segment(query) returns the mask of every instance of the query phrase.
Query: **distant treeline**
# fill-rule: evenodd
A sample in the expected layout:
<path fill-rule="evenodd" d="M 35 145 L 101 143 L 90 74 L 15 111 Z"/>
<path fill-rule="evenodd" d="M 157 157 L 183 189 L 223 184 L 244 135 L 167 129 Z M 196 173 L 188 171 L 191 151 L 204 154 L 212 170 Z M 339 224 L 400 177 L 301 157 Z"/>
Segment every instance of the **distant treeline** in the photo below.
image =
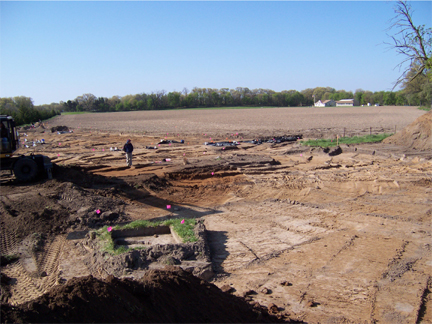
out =
<path fill-rule="evenodd" d="M 416 86 L 410 84 L 402 90 L 396 92 L 388 91 L 382 91 L 374 92 L 358 89 L 354 92 L 325 87 L 309 88 L 301 91 L 293 90 L 286 90 L 279 92 L 267 89 L 253 89 L 238 87 L 234 89 L 223 88 L 219 89 L 203 88 L 195 88 L 190 91 L 185 88 L 180 92 L 175 91 L 171 92 L 162 91 L 122 96 L 114 96 L 110 98 L 98 97 L 92 94 L 84 94 L 66 102 L 54 103 L 44 105 L 34 106 L 32 99 L 24 96 L 9 98 L 0 98 L 0 114 L 5 114 L 13 116 L 18 125 L 27 124 L 50 118 L 62 112 L 86 112 L 130 111 L 172 109 L 193 108 L 232 107 L 291 107 L 312 106 L 314 101 L 331 99 L 337 101 L 343 99 L 356 99 L 360 105 L 393 105 L 430 106 L 431 98 L 431 82 L 423 82 Z"/>
<path fill-rule="evenodd" d="M 0 98 L 0 115 L 8 115 L 13 117 L 17 125 L 21 125 L 34 123 L 40 120 L 45 120 L 50 118 L 61 113 L 62 105 L 60 104 L 53 103 L 49 105 L 34 106 L 31 98 L 22 96 L 17 97 L 9 98 Z"/>
<path fill-rule="evenodd" d="M 110 98 L 97 97 L 92 94 L 85 94 L 67 102 L 62 102 L 63 110 L 68 112 L 91 111 L 129 111 L 192 108 L 254 106 L 259 107 L 263 106 L 286 107 L 313 106 L 314 101 L 332 99 L 336 101 L 343 99 L 355 99 L 362 105 L 373 104 L 388 105 L 422 105 L 424 100 L 418 95 L 407 95 L 403 90 L 395 92 L 387 91 L 372 92 L 359 89 L 354 93 L 327 87 L 321 87 L 306 89 L 302 91 L 288 90 L 277 92 L 267 89 L 252 89 L 238 87 L 234 89 L 224 88 L 220 89 L 202 88 L 195 88 L 190 91 L 184 89 L 180 92 L 175 91 L 171 92 L 162 91 L 122 96 L 114 96 Z"/>

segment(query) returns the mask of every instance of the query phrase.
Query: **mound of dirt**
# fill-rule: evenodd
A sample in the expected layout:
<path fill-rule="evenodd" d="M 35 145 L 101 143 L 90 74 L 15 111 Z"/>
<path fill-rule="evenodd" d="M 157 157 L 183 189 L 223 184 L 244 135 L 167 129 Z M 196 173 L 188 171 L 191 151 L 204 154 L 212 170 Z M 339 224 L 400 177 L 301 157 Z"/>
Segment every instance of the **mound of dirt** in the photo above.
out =
<path fill-rule="evenodd" d="M 128 217 L 124 212 L 124 201 L 115 196 L 115 186 L 127 186 L 127 184 L 112 184 L 102 177 L 92 175 L 74 168 L 55 166 L 56 179 L 49 181 L 45 180 L 26 186 L 18 185 L 13 181 L 2 184 L 2 191 L 4 192 L 0 198 L 0 213 L 2 217 L 0 221 L 1 233 L 7 232 L 15 238 L 18 244 L 27 236 L 38 232 L 44 236 L 51 236 L 73 230 L 87 230 L 91 228 L 96 228 L 109 224 L 115 224 L 127 221 Z M 100 189 L 90 189 L 90 185 Z"/>
<path fill-rule="evenodd" d="M 217 322 L 222 323 L 235 322 L 242 323 L 282 322 L 281 318 L 271 315 L 266 308 L 258 305 L 251 306 L 244 299 L 223 292 L 214 285 L 198 278 L 187 272 L 177 268 L 171 267 L 164 270 L 155 270 L 147 272 L 141 280 L 120 279 L 110 276 L 103 280 L 99 280 L 91 276 L 70 279 L 65 285 L 58 286 L 37 299 L 17 307 L 12 307 L 4 303 L 1 308 L 2 322 L 62 323 L 66 322 L 85 323 L 95 322 L 100 323 L 178 323 Z"/>
<path fill-rule="evenodd" d="M 421 151 L 425 151 L 432 150 L 432 111 L 429 111 L 415 120 L 415 121 L 406 127 L 400 132 L 384 140 L 383 143 L 394 144 L 407 147 L 413 149 Z"/>
<path fill-rule="evenodd" d="M 56 126 L 51 128 L 51 132 L 68 132 L 69 130 L 70 129 L 66 126 Z"/>

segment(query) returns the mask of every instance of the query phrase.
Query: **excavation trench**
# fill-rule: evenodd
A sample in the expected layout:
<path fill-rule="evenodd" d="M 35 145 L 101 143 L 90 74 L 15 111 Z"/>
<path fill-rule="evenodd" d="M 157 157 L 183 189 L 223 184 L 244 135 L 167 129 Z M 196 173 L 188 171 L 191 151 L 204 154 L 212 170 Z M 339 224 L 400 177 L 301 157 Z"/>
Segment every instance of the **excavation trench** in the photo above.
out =
<path fill-rule="evenodd" d="M 180 244 L 183 242 L 181 240 L 172 228 L 168 226 L 159 226 L 155 227 L 151 227 L 132 229 L 114 230 L 110 233 L 116 246 L 124 246 L 128 248 L 144 248 L 149 246 L 158 245 L 176 244 Z"/>
<path fill-rule="evenodd" d="M 79 244 L 88 251 L 87 256 L 84 261 L 90 272 L 102 272 L 108 275 L 113 275 L 119 277 L 125 276 L 133 278 L 139 278 L 146 270 L 153 269 L 161 269 L 169 265 L 175 265 L 203 279 L 208 280 L 213 276 L 213 273 L 209 249 L 207 243 L 205 225 L 198 221 L 194 229 L 194 233 L 197 240 L 194 242 L 184 242 L 174 230 L 172 226 L 141 227 L 133 229 L 126 229 L 114 230 L 110 233 L 114 243 L 115 250 L 121 248 L 128 250 L 120 254 L 110 253 L 101 248 L 101 240 L 90 232 Z"/>

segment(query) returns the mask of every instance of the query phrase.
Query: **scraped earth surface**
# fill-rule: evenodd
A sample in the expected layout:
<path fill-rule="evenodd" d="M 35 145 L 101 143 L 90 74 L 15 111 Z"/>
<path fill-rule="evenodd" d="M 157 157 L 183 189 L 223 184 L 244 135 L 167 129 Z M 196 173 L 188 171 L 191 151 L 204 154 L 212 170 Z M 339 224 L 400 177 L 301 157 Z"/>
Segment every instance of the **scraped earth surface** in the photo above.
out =
<path fill-rule="evenodd" d="M 198 292 L 209 284 L 180 269 L 157 270 L 141 269 L 112 274 L 108 265 L 113 259 L 107 255 L 107 265 L 90 263 L 93 252 L 85 243 L 89 232 L 101 227 L 139 219 L 196 218 L 205 225 L 213 274 L 210 283 L 224 290 L 224 296 L 234 295 L 252 312 L 253 320 L 245 315 L 245 321 L 303 321 L 309 323 L 432 323 L 432 226 L 432 152 L 426 147 L 409 145 L 419 138 L 428 145 L 432 123 L 419 110 L 399 108 L 398 114 L 379 114 L 382 128 L 391 129 L 397 124 L 397 138 L 387 143 L 341 146 L 342 153 L 331 156 L 321 149 L 304 147 L 299 142 L 267 143 L 260 145 L 245 143 L 230 147 L 207 146 L 203 142 L 250 139 L 303 133 L 313 137 L 327 137 L 332 131 L 318 124 L 305 125 L 305 130 L 264 125 L 255 132 L 246 116 L 244 129 L 239 119 L 236 128 L 214 122 L 203 111 L 202 119 L 210 121 L 196 132 L 191 125 L 165 123 L 155 117 L 151 131 L 144 132 L 129 112 L 131 123 L 113 131 L 112 127 L 125 113 L 62 116 L 35 128 L 21 131 L 28 142 L 44 139 L 46 143 L 21 149 L 21 153 L 39 153 L 49 156 L 56 165 L 53 180 L 42 179 L 30 185 L 17 183 L 4 171 L 1 177 L 1 254 L 17 256 L 11 260 L 2 259 L 2 314 L 12 321 L 38 321 L 36 314 L 49 305 L 58 304 L 65 292 L 84 285 L 95 285 L 104 289 L 117 289 L 113 295 L 124 296 L 118 289 L 140 291 L 143 282 L 157 272 L 161 278 L 189 283 Z M 148 316 L 149 321 L 207 321 L 202 315 L 190 310 L 190 318 L 180 317 L 174 308 L 166 318 Z M 130 307 L 124 321 L 144 321 L 138 314 L 151 304 L 137 304 L 126 298 Z M 127 168 L 121 148 L 128 137 L 135 146 L 133 168 Z M 77 288 L 76 304 L 70 301 L 62 306 L 63 315 L 53 315 L 52 321 L 57 322 L 83 299 L 93 300 Z M 353 132 L 369 132 L 368 119 L 363 125 L 356 110 L 345 119 L 347 124 L 359 125 Z M 187 302 L 188 298 L 181 289 L 169 297 L 179 302 Z M 208 292 L 209 304 L 222 305 L 221 296 Z M 416 134 L 401 131 L 418 119 Z M 229 322 L 206 310 L 209 321 Z M 51 127 L 68 126 L 65 133 L 51 132 Z M 234 322 L 241 321 L 233 315 L 226 315 Z M 159 145 L 161 138 L 172 142 Z M 84 321 L 99 321 L 87 316 Z M 112 321 L 100 316 L 100 322 Z"/>

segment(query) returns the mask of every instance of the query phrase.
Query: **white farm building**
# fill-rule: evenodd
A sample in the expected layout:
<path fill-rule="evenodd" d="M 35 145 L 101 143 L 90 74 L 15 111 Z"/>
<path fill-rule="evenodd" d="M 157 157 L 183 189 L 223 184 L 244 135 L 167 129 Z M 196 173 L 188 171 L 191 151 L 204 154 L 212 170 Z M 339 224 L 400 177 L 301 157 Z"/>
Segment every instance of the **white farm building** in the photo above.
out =
<path fill-rule="evenodd" d="M 342 99 L 338 101 L 336 101 L 336 106 L 358 106 L 359 104 L 357 100 L 353 99 Z"/>
<path fill-rule="evenodd" d="M 317 100 L 319 101 L 315 102 L 314 106 L 317 107 L 326 107 L 335 106 L 335 101 L 333 100 L 323 100 L 325 101 Z"/>

